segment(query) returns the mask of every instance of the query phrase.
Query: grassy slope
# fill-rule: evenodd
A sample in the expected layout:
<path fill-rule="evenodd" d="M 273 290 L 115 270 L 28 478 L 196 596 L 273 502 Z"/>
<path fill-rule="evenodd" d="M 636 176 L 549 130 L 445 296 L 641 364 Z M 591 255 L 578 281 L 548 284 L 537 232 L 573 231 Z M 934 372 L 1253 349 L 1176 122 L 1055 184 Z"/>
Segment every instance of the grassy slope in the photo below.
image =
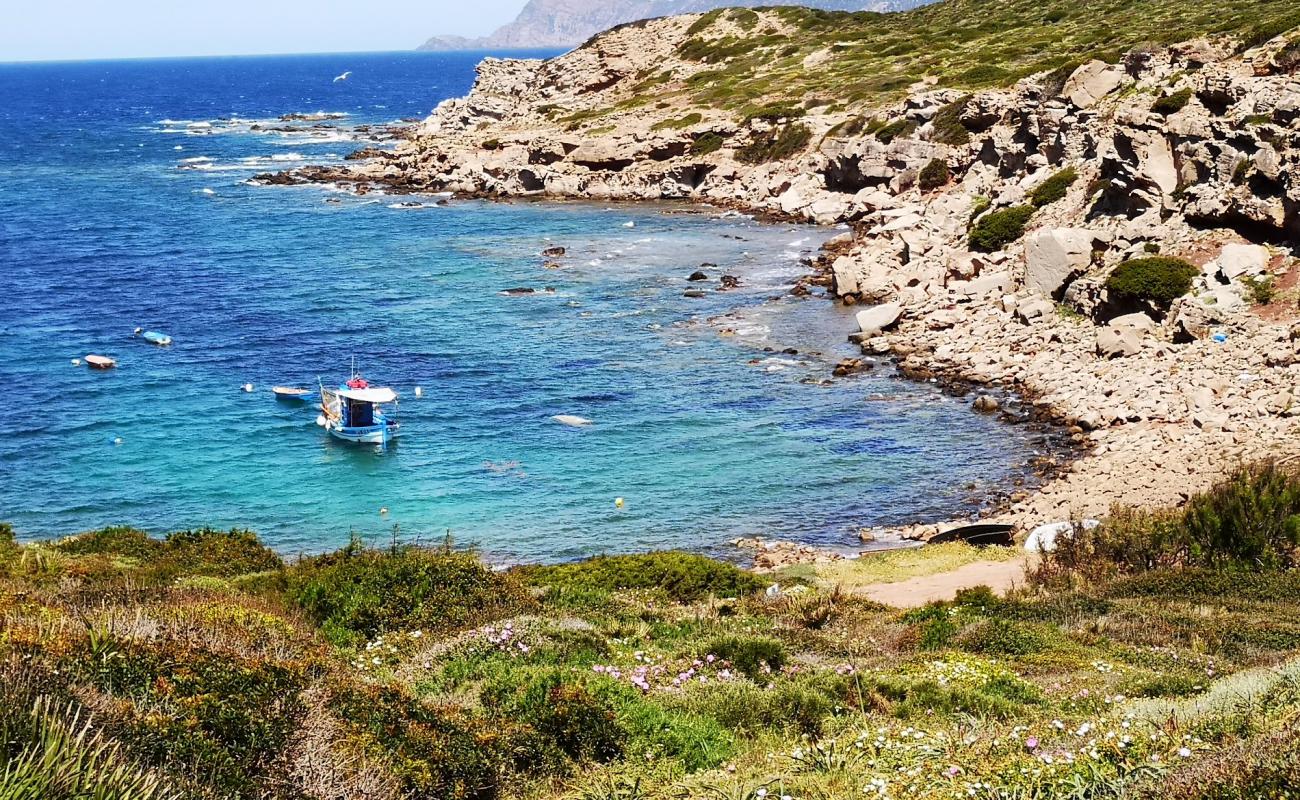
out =
<path fill-rule="evenodd" d="M 936 78 L 939 86 L 969 88 L 1005 85 L 1033 73 L 1074 66 L 1094 57 L 1114 63 L 1129 49 L 1148 43 L 1171 43 L 1224 34 L 1254 45 L 1300 25 L 1300 12 L 1291 0 L 1186 0 L 1174 3 L 1163 0 L 948 0 L 901 14 L 841 13 L 786 7 L 759 21 L 750 11 L 717 11 L 704 15 L 677 50 L 685 59 L 706 64 L 704 70 L 679 82 L 666 75 L 647 75 L 634 94 L 658 95 L 675 89 L 700 106 L 739 109 L 757 102 L 783 98 L 794 101 L 873 106 L 895 98 L 910 85 L 925 78 Z M 806 57 L 823 51 L 826 59 L 805 67 Z"/>
<path fill-rule="evenodd" d="M 759 788 L 800 798 L 857 796 L 884 780 L 891 797 L 954 797 L 976 783 L 1050 797 L 1081 786 L 1100 794 L 1192 774 L 1181 786 L 1231 774 L 1251 791 L 1288 771 L 1277 746 L 1257 754 L 1247 745 L 1295 741 L 1287 726 L 1300 709 L 1294 674 L 1267 669 L 1300 651 L 1300 572 L 1275 572 L 1241 582 L 1188 570 L 1109 578 L 1007 602 L 974 590 L 956 602 L 900 613 L 829 590 L 805 589 L 773 602 L 748 593 L 763 581 L 704 558 L 667 554 L 502 574 L 483 569 L 471 556 L 437 551 L 369 551 L 357 547 L 286 567 L 245 535 L 203 531 L 159 544 L 124 528 L 61 545 L 14 547 L 0 535 L 0 724 L 10 755 L 46 751 L 49 732 L 75 729 L 74 712 L 92 716 L 107 766 L 80 771 L 86 783 L 161 783 L 153 793 L 108 792 L 104 797 L 305 797 L 336 790 L 353 797 L 712 797 L 757 800 Z M 57 762 L 85 762 L 88 746 L 63 742 Z M 80 797 L 74 792 L 24 795 L 0 777 L 0 797 Z M 908 574 L 927 570 L 923 552 L 908 554 Z M 1213 680 L 1263 666 L 1206 695 Z M 1245 687 L 1252 691 L 1249 705 L 1221 702 Z M 941 547 L 934 552 L 940 566 L 961 556 Z M 1134 705 L 1119 696 L 1155 698 Z"/>

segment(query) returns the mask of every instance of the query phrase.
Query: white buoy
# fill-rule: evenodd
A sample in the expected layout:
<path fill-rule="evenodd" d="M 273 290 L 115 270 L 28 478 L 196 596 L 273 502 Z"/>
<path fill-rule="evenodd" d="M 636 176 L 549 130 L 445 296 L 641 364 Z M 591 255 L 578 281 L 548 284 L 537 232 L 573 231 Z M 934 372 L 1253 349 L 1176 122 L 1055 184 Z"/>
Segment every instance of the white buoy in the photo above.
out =
<path fill-rule="evenodd" d="M 414 388 L 414 396 L 418 397 L 422 396 L 422 389 L 419 385 Z"/>
<path fill-rule="evenodd" d="M 315 421 L 318 426 L 324 427 L 327 421 L 324 415 L 318 415 Z"/>
<path fill-rule="evenodd" d="M 381 516 L 385 516 L 389 514 L 389 510 L 386 506 L 379 509 L 379 513 Z"/>
<path fill-rule="evenodd" d="M 116 437 L 111 441 L 115 446 L 119 446 L 124 443 L 124 439 L 121 437 Z"/>
<path fill-rule="evenodd" d="M 81 365 L 82 361 L 78 358 L 72 358 L 71 361 L 71 365 L 75 367 Z"/>
<path fill-rule="evenodd" d="M 623 224 L 623 227 L 628 228 L 634 228 L 637 224 L 633 221 L 628 221 Z"/>
<path fill-rule="evenodd" d="M 246 383 L 241 387 L 243 392 L 250 393 L 254 391 L 254 387 L 252 383 Z"/>
<path fill-rule="evenodd" d="M 615 507 L 619 509 L 623 508 L 625 503 L 623 497 L 616 497 L 614 503 Z"/>

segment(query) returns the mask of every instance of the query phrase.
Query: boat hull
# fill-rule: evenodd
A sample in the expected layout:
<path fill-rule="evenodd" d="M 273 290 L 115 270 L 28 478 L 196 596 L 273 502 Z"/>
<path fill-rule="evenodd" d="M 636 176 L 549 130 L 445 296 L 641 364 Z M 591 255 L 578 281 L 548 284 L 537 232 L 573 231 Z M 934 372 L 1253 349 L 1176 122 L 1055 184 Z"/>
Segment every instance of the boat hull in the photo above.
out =
<path fill-rule="evenodd" d="M 377 425 L 365 427 L 329 427 L 328 431 L 331 436 L 344 441 L 367 444 L 385 444 L 397 438 L 398 434 L 398 425 Z"/>

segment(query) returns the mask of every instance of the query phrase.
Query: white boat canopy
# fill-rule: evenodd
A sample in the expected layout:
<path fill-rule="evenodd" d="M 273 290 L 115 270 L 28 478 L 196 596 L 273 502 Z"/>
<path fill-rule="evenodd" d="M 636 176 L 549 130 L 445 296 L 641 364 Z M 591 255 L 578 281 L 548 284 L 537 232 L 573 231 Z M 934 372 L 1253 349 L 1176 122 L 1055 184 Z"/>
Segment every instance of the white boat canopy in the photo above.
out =
<path fill-rule="evenodd" d="M 366 403 L 388 403 L 395 402 L 397 398 L 392 389 L 383 387 L 361 389 L 340 389 L 335 392 L 340 397 L 355 401 Z"/>

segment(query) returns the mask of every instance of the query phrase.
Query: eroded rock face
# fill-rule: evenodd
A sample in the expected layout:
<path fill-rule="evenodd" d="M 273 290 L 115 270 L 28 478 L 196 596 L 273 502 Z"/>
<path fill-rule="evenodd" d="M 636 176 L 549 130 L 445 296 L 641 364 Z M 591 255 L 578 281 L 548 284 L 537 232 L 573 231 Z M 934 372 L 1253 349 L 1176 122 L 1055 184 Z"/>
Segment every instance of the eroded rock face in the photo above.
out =
<path fill-rule="evenodd" d="M 1124 77 L 1123 70 L 1115 65 L 1109 65 L 1096 59 L 1078 68 L 1067 81 L 1062 92 L 1063 97 L 1079 109 L 1089 109 L 1096 105 L 1101 99 L 1115 90 L 1122 84 Z"/>
<path fill-rule="evenodd" d="M 1072 280 L 1086 272 L 1092 263 L 1094 234 L 1090 230 L 1069 228 L 1052 228 L 1039 231 L 1027 237 L 1025 249 L 1025 287 L 1048 297 L 1059 298 Z"/>

